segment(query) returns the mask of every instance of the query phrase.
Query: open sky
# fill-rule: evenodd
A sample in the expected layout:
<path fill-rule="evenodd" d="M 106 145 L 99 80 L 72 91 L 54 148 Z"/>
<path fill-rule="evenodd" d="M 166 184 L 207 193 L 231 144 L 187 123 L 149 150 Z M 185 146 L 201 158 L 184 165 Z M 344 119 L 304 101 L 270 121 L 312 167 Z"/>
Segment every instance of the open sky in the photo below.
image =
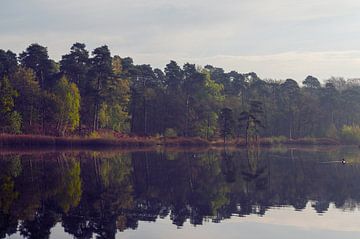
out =
<path fill-rule="evenodd" d="M 236 70 L 240 72 L 256 72 L 260 77 L 281 79 L 292 78 L 300 82 L 309 74 L 324 80 L 332 76 L 342 76 L 348 78 L 360 77 L 360 0 L 354 0 L 192 0 L 15 0 L 0 0 L 0 48 L 20 53 L 30 44 L 35 42 L 47 46 L 51 58 L 58 60 L 66 53 L 74 42 L 85 42 L 89 50 L 104 44 L 109 46 L 113 54 L 132 57 L 136 64 L 147 63 L 162 69 L 172 58 L 181 64 L 187 62 L 203 65 L 210 64 L 229 70 Z"/>

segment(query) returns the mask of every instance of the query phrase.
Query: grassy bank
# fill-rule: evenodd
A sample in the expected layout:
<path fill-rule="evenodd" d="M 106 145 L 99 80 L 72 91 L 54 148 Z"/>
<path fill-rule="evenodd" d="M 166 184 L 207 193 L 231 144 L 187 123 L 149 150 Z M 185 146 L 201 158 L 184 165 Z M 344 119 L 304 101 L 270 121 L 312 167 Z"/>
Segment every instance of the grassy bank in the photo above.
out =
<path fill-rule="evenodd" d="M 304 138 L 292 139 L 288 139 L 285 137 L 272 137 L 268 138 L 260 138 L 259 143 L 260 146 L 266 146 L 287 145 L 301 145 L 299 146 L 305 145 L 303 146 L 310 145 L 339 145 L 343 144 L 343 143 L 336 139 L 328 138 Z M 238 147 L 246 147 L 246 140 L 242 139 L 237 140 L 233 139 L 227 141 L 227 145 L 235 145 Z M 224 144 L 222 140 L 216 140 L 211 143 L 211 145 L 216 146 L 223 146 L 223 143 Z"/>
<path fill-rule="evenodd" d="M 156 141 L 148 139 L 130 138 L 117 139 L 115 138 L 93 138 L 71 137 L 59 137 L 36 135 L 16 135 L 2 134 L 0 137 L 0 146 L 3 147 L 119 147 L 117 146 L 126 147 L 136 147 L 151 146 L 156 145 Z"/>
<path fill-rule="evenodd" d="M 0 147 L 125 147 L 148 147 L 162 145 L 172 147 L 202 146 L 210 146 L 210 142 L 200 138 L 187 138 L 183 137 L 169 138 L 141 137 L 103 137 L 101 136 L 93 138 L 89 137 L 59 137 L 36 135 L 22 135 L 0 134 Z"/>
<path fill-rule="evenodd" d="M 91 138 L 93 137 L 59 137 L 36 135 L 22 135 L 0 134 L 0 147 L 72 147 L 122 147 L 126 148 L 131 147 L 144 147 L 159 146 L 159 145 L 167 147 L 220 147 L 224 146 L 223 141 L 219 139 L 211 141 L 196 137 L 128 137 L 130 136 L 122 137 L 114 137 L 102 136 Z M 292 145 L 339 145 L 342 143 L 337 140 L 329 138 L 311 138 L 289 139 L 282 137 L 275 137 L 271 138 L 260 138 L 260 146 Z M 246 143 L 243 139 L 237 140 L 233 139 L 226 142 L 228 146 L 246 147 Z"/>
<path fill-rule="evenodd" d="M 265 146 L 266 145 L 275 145 L 279 144 L 290 145 L 339 145 L 343 144 L 339 140 L 330 138 L 308 138 L 288 139 L 281 139 L 281 137 L 275 137 L 271 138 L 262 138 L 260 144 Z"/>

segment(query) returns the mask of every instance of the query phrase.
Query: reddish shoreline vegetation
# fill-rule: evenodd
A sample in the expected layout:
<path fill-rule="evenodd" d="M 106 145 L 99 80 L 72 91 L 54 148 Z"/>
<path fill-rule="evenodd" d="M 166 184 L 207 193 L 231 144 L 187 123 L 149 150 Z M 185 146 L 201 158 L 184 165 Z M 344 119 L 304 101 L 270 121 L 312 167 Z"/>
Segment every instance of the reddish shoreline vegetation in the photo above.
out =
<path fill-rule="evenodd" d="M 35 135 L 22 135 L 0 134 L 0 147 L 3 148 L 32 147 L 61 147 L 70 148 L 93 147 L 123 148 L 140 147 L 144 148 L 157 146 L 172 147 L 224 147 L 224 142 L 220 139 L 211 141 L 198 137 L 132 137 L 128 136 L 124 137 L 62 137 Z M 274 138 L 261 138 L 259 141 L 260 146 L 292 145 L 302 146 L 311 145 L 341 145 L 341 142 L 335 139 L 327 138 L 309 138 L 291 139 L 291 140 L 284 138 L 280 139 Z M 244 139 L 234 140 L 236 139 L 226 141 L 226 146 L 246 147 L 246 142 Z"/>

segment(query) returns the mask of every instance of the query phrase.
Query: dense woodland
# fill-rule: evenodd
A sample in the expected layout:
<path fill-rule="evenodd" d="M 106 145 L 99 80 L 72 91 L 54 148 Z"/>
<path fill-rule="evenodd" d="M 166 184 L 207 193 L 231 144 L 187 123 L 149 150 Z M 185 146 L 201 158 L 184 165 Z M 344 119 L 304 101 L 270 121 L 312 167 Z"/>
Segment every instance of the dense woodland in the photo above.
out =
<path fill-rule="evenodd" d="M 315 77 L 309 76 L 304 79 L 301 86 L 293 79 L 279 80 L 261 79 L 254 73 L 226 72 L 222 69 L 209 65 L 202 67 L 190 63 L 180 66 L 174 61 L 170 61 L 163 70 L 153 68 L 149 65 L 135 65 L 131 58 L 112 55 L 107 46 L 101 46 L 90 52 L 83 43 L 75 43 L 67 54 L 63 55 L 61 60 L 57 62 L 49 58 L 47 48 L 34 43 L 18 55 L 9 50 L 0 50 L 0 131 L 6 133 L 16 133 L 58 135 L 85 135 L 105 129 L 127 134 L 147 136 L 163 135 L 174 136 L 198 136 L 209 139 L 216 137 L 242 137 L 251 135 L 272 136 L 284 136 L 288 138 L 313 137 L 329 137 L 336 138 L 346 131 L 359 130 L 360 120 L 360 79 L 331 78 L 322 83 Z"/>

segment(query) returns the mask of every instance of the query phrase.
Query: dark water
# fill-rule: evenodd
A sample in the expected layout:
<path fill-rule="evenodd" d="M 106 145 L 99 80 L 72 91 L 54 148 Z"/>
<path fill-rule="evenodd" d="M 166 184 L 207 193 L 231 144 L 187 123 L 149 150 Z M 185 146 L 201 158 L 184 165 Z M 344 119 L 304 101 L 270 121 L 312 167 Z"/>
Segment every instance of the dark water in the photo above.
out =
<path fill-rule="evenodd" d="M 190 151 L 124 152 L 115 151 L 93 152 L 0 152 L 0 238 L 261 238 L 360 238 L 360 214 L 358 208 L 360 200 L 360 150 L 356 148 L 319 148 L 287 149 L 274 149 L 226 151 L 214 150 L 200 151 L 196 150 Z M 338 162 L 343 158 L 348 162 L 344 165 Z"/>

